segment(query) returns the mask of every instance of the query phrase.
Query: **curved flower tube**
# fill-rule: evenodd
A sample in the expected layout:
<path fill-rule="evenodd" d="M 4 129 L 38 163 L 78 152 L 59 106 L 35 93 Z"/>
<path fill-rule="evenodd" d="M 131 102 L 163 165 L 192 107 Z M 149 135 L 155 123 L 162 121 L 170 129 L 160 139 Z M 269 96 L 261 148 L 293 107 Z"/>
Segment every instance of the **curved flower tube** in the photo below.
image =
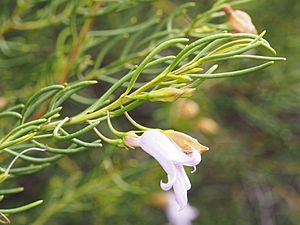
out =
<path fill-rule="evenodd" d="M 194 167 L 194 172 L 196 167 L 201 161 L 201 154 L 197 149 L 193 148 L 191 152 L 187 153 L 177 144 L 171 139 L 163 133 L 157 130 L 149 130 L 144 132 L 141 136 L 126 136 L 125 141 L 129 146 L 140 147 L 146 152 L 158 161 L 161 166 L 167 174 L 168 179 L 167 184 L 160 180 L 160 185 L 163 191 L 167 191 L 173 188 L 175 196 L 175 199 L 181 209 L 185 207 L 188 203 L 187 196 L 187 191 L 191 188 L 191 184 L 189 179 L 185 171 L 183 166 L 187 166 Z"/>

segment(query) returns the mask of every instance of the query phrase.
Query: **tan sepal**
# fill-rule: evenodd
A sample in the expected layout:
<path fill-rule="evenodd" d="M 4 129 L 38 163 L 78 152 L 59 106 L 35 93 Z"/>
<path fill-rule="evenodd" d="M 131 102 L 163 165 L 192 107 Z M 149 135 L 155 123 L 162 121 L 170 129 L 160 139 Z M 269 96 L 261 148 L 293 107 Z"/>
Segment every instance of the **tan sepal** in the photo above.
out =
<path fill-rule="evenodd" d="M 180 147 L 181 147 L 184 152 L 186 153 L 190 153 L 194 150 L 192 149 L 197 149 L 201 154 L 209 150 L 209 148 L 199 143 L 197 139 L 193 138 L 190 136 L 184 133 L 172 130 L 163 131 L 165 132 L 163 133 L 168 137 Z"/>

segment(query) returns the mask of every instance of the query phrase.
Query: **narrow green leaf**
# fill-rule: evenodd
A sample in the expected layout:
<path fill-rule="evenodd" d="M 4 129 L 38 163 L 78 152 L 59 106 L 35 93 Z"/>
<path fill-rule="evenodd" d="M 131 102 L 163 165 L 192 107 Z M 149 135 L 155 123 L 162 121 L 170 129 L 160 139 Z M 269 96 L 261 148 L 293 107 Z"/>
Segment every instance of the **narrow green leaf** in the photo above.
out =
<path fill-rule="evenodd" d="M 28 210 L 37 206 L 43 203 L 43 200 L 40 200 L 36 201 L 32 203 L 19 207 L 8 209 L 0 209 L 0 212 L 6 214 L 11 214 L 18 213 Z"/>

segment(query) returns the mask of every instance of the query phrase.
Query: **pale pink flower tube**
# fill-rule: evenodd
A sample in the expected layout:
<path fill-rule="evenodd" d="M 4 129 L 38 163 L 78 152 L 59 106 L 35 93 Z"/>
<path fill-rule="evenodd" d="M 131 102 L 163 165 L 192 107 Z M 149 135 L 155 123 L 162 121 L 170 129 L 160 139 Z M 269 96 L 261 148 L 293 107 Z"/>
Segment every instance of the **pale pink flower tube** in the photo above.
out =
<path fill-rule="evenodd" d="M 165 191 L 169 190 L 173 187 L 174 192 L 176 201 L 181 209 L 186 206 L 188 202 L 187 197 L 187 191 L 191 188 L 191 184 L 183 166 L 187 166 L 194 167 L 195 172 L 195 166 L 199 164 L 201 160 L 201 156 L 198 150 L 194 149 L 191 153 L 187 154 L 174 142 L 161 132 L 156 130 L 149 130 L 144 132 L 141 136 L 135 138 L 128 136 L 125 139 L 126 143 L 132 146 L 140 147 L 146 152 L 158 161 L 161 166 L 167 174 L 168 180 L 167 184 L 161 181 L 160 184 L 161 188 Z"/>

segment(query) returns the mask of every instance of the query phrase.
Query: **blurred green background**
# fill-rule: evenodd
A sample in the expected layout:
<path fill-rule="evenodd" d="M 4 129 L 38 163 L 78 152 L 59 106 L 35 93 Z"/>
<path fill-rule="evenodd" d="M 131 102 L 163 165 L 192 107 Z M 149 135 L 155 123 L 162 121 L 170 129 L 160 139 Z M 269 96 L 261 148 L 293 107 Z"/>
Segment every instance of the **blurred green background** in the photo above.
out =
<path fill-rule="evenodd" d="M 299 225 L 300 215 L 300 127 L 300 81 L 299 77 L 300 57 L 300 2 L 296 0 L 266 0 L 251 2 L 240 7 L 249 13 L 259 32 L 267 30 L 266 38 L 277 51 L 278 55 L 287 57 L 287 61 L 273 66 L 257 73 L 237 78 L 206 81 L 191 100 L 183 100 L 168 104 L 145 104 L 131 113 L 137 121 L 152 127 L 171 128 L 185 132 L 195 137 L 203 144 L 210 147 L 210 151 L 204 154 L 197 172 L 191 176 L 192 188 L 189 194 L 190 204 L 200 209 L 200 217 L 192 224 L 213 225 L 253 224 L 270 225 Z M 22 203 L 41 198 L 45 200 L 43 205 L 24 213 L 11 216 L 12 224 L 56 225 L 83 224 L 132 224 L 141 225 L 166 224 L 167 220 L 162 209 L 155 207 L 151 198 L 152 194 L 160 191 L 159 182 L 165 175 L 157 163 L 147 159 L 142 151 L 128 151 L 107 146 L 103 149 L 86 152 L 63 158 L 54 165 L 35 175 L 25 176 L 17 181 L 25 187 L 25 192 L 12 196 L 5 201 L 7 205 Z M 62 25 L 58 25 L 26 32 L 18 31 L 8 32 L 5 36 L 10 42 L 12 51 L 6 52 L 5 43 L 1 39 L 0 78 L 0 96 L 3 104 L 4 98 L 8 105 L 23 102 L 39 88 L 59 81 L 59 72 L 64 63 L 65 50 L 54 52 L 55 42 Z M 106 28 L 114 27 L 135 15 L 139 18 L 147 17 L 152 12 L 149 6 L 132 6 L 125 16 L 121 13 L 98 18 L 94 25 Z M 10 14 L 14 6 L 15 2 L 2 0 L 0 4 L 0 12 L 4 17 Z M 73 113 L 83 106 L 69 102 L 65 113 Z M 198 10 L 202 11 L 211 5 L 211 1 L 197 1 Z M 1 121 L 1 135 L 8 132 L 10 121 Z M 156 1 L 166 5 L 180 4 L 185 1 Z M 236 68 L 246 62 L 230 62 L 227 66 Z M 106 57 L 105 64 L 119 52 L 115 51 Z M 81 66 L 89 63 L 89 59 L 83 57 Z M 127 129 L 121 122 L 116 127 Z M 94 89 L 90 95 L 98 96 Z M 22 42 L 27 45 L 16 44 Z"/>

